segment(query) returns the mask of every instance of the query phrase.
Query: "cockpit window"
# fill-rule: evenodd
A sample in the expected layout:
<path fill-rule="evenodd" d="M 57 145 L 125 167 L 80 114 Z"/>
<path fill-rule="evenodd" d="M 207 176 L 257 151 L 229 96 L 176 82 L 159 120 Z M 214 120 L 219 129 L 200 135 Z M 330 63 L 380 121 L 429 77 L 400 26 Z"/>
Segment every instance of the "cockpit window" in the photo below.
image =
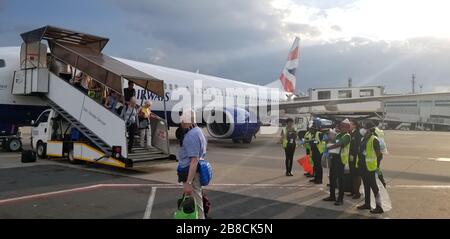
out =
<path fill-rule="evenodd" d="M 0 68 L 5 67 L 6 63 L 5 65 L 5 60 L 1 59 L 0 60 Z"/>

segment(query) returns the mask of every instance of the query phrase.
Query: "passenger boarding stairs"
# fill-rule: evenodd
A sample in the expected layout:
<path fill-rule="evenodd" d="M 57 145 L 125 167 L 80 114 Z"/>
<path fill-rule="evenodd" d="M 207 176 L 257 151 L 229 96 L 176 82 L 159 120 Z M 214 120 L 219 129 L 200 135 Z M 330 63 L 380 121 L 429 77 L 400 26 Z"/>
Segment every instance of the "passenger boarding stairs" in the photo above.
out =
<path fill-rule="evenodd" d="M 94 133 L 82 124 L 76 119 L 66 111 L 56 104 L 56 103 L 49 99 L 47 99 L 47 104 L 61 116 L 73 127 L 75 128 L 87 138 L 87 139 L 104 153 L 108 156 L 111 156 L 112 152 L 112 147 L 110 146 L 100 138 Z"/>
<path fill-rule="evenodd" d="M 169 153 L 168 135 L 165 121 L 161 120 L 152 120 L 151 124 L 152 128 L 152 142 L 154 148 L 149 149 L 137 147 L 133 147 L 133 153 L 128 155 L 127 148 L 127 142 L 125 122 L 121 117 L 90 97 L 84 92 L 47 69 L 48 68 L 37 68 L 25 69 L 15 72 L 14 77 L 13 94 L 20 95 L 37 95 L 45 98 L 49 106 L 54 110 L 82 134 L 88 140 L 90 145 L 96 147 L 108 157 L 112 156 L 112 150 L 114 146 L 120 146 L 122 155 L 126 164 L 132 166 L 138 163 L 142 165 L 147 165 L 155 163 L 161 159 L 169 159 L 173 160 L 174 156 Z M 140 142 L 136 138 L 134 142 Z M 20 84 L 16 82 L 25 83 Z"/>

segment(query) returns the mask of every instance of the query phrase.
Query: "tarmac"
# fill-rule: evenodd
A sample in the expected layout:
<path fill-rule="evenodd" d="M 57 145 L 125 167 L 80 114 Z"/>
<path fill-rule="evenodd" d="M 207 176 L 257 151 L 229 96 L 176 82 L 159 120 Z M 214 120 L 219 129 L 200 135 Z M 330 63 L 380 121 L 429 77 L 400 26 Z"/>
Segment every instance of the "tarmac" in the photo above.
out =
<path fill-rule="evenodd" d="M 209 216 L 214 219 L 241 218 L 276 218 L 280 219 L 301 218 L 305 219 L 326 218 L 366 218 L 383 219 L 406 218 L 450 218 L 450 143 L 450 132 L 385 131 L 389 154 L 382 160 L 382 169 L 388 184 L 387 188 L 392 202 L 392 210 L 381 215 L 372 215 L 367 211 L 357 211 L 356 206 L 362 203 L 363 199 L 354 200 L 346 196 L 343 206 L 335 206 L 331 203 L 322 201 L 327 195 L 328 189 L 325 185 L 312 185 L 304 175 L 298 164 L 294 163 L 294 177 L 284 177 L 284 153 L 278 143 L 279 135 L 260 135 L 250 144 L 234 144 L 229 140 L 218 140 L 209 138 L 207 158 L 213 165 L 214 177 L 211 185 L 205 189 L 212 204 Z M 73 165 L 62 159 L 48 159 L 26 164 L 20 163 L 20 153 L 0 152 L 0 218 L 107 218 L 168 219 L 173 218 L 177 200 L 181 195 L 181 187 L 176 181 L 176 163 L 158 165 L 139 170 L 121 169 L 92 164 Z M 176 140 L 171 140 L 172 153 L 177 153 L 178 145 Z M 304 155 L 304 150 L 300 148 L 296 151 L 295 160 Z M 24 143 L 29 142 L 25 136 Z"/>

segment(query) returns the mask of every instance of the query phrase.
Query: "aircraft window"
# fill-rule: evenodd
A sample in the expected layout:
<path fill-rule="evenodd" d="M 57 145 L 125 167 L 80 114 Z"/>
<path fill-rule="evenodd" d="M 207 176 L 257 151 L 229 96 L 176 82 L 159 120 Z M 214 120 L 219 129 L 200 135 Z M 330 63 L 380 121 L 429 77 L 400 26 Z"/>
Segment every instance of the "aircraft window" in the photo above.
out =
<path fill-rule="evenodd" d="M 318 94 L 318 100 L 322 100 L 331 99 L 331 92 L 329 91 L 319 91 Z"/>
<path fill-rule="evenodd" d="M 2 68 L 6 66 L 5 61 L 6 60 L 0 59 L 0 68 Z"/>
<path fill-rule="evenodd" d="M 338 93 L 338 97 L 342 99 L 342 98 L 346 99 L 344 98 L 352 98 L 352 91 L 350 90 L 339 90 Z"/>
<path fill-rule="evenodd" d="M 360 90 L 360 97 L 370 97 L 374 96 L 374 90 L 372 89 L 363 89 L 365 90 Z"/>

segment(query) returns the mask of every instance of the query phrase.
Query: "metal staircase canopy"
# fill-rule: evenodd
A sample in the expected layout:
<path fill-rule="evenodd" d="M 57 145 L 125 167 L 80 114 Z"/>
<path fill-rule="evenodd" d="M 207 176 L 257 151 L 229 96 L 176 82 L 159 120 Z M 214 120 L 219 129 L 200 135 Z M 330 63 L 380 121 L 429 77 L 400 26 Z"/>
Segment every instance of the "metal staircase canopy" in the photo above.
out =
<path fill-rule="evenodd" d="M 53 56 L 66 63 L 71 65 L 75 68 L 80 70 L 109 87 L 113 89 L 120 94 L 122 94 L 123 83 L 122 78 L 132 81 L 137 85 L 156 94 L 162 98 L 164 95 L 164 88 L 163 81 L 149 75 L 106 55 L 101 52 L 107 43 L 109 39 L 74 31 L 50 26 L 47 26 L 20 34 L 25 43 L 29 43 L 43 40 L 47 40 L 49 44 L 50 50 Z"/>

